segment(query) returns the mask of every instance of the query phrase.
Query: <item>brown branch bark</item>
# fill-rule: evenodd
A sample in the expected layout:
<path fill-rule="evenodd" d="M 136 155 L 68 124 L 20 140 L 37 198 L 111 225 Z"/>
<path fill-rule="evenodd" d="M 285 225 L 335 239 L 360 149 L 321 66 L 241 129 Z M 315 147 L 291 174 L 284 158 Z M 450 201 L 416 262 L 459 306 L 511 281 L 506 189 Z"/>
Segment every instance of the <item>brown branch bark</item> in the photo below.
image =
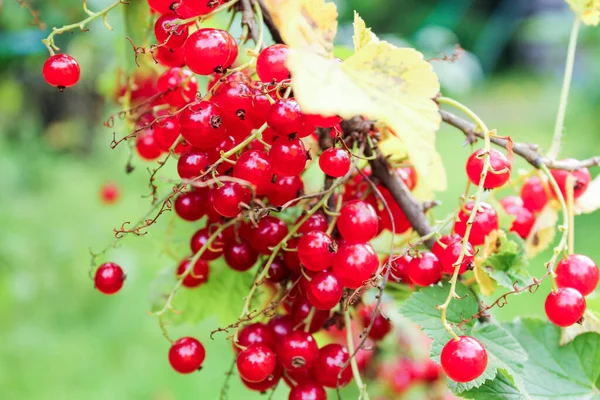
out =
<path fill-rule="evenodd" d="M 600 166 L 600 156 L 593 157 L 585 160 L 554 160 L 547 157 L 540 153 L 539 146 L 530 143 L 512 142 L 512 151 L 524 159 L 534 167 L 539 168 L 544 165 L 551 169 L 558 169 L 570 171 L 586 167 Z M 439 110 L 440 114 L 444 122 L 455 127 L 463 132 L 469 141 L 473 142 L 484 137 L 482 132 L 478 131 L 474 124 L 459 117 L 454 114 L 444 110 Z M 498 146 L 505 148 L 509 148 L 510 144 L 509 140 L 503 138 L 491 137 L 491 142 Z"/>
<path fill-rule="evenodd" d="M 263 0 L 257 0 L 259 3 L 263 14 L 263 18 L 264 22 L 272 36 L 274 42 L 283 45 L 284 41 L 277 27 L 276 26 L 272 17 Z"/>
<path fill-rule="evenodd" d="M 250 36 L 255 43 L 258 41 L 259 34 L 257 25 L 255 19 L 254 11 L 250 0 L 241 0 L 239 4 L 241 10 L 242 16 L 242 26 L 247 26 Z"/>

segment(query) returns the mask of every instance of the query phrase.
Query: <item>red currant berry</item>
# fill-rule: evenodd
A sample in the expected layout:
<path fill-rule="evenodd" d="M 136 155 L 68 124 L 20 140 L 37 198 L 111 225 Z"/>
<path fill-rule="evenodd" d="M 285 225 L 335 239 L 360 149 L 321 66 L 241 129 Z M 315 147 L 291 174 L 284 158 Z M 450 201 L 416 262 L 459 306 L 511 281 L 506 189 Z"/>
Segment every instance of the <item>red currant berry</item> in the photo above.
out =
<path fill-rule="evenodd" d="M 198 87 L 197 80 L 189 70 L 176 67 L 166 71 L 159 77 L 157 85 L 158 91 L 162 93 L 164 101 L 173 107 L 180 108 L 184 106 L 196 98 Z"/>
<path fill-rule="evenodd" d="M 339 124 L 342 120 L 342 118 L 338 116 L 333 116 L 325 117 L 319 114 L 305 114 L 304 117 L 306 125 L 317 127 L 326 128 L 332 128 Z"/>
<path fill-rule="evenodd" d="M 340 211 L 340 215 L 337 221 L 337 227 L 342 237 L 349 243 L 355 243 L 366 242 L 372 239 L 378 234 L 379 228 L 379 223 L 376 211 L 369 203 L 361 200 L 354 200 L 344 204 Z"/>
<path fill-rule="evenodd" d="M 448 235 L 441 236 L 432 247 L 431 251 L 440 259 L 446 247 L 450 244 L 456 241 L 459 241 L 463 238 L 459 235 L 455 234 L 446 234 Z"/>
<path fill-rule="evenodd" d="M 291 315 L 279 315 L 272 318 L 268 321 L 267 325 L 272 330 L 276 340 L 279 341 L 289 334 L 289 333 L 293 331 L 293 323 Z"/>
<path fill-rule="evenodd" d="M 556 271 L 557 276 L 556 281 L 559 287 L 569 287 L 578 290 L 584 296 L 591 294 L 598 285 L 599 277 L 599 271 L 597 266 L 594 261 L 585 255 L 573 254 L 562 260 L 557 264 Z"/>
<path fill-rule="evenodd" d="M 304 324 L 310 313 L 312 308 L 313 308 L 309 301 L 303 296 L 298 295 L 292 306 L 290 313 L 292 317 L 293 326 L 297 327 Z M 321 329 L 326 320 L 329 318 L 329 311 L 317 310 L 314 313 L 313 318 L 309 327 L 309 333 L 314 333 Z"/>
<path fill-rule="evenodd" d="M 161 14 L 167 13 L 172 10 L 171 9 L 174 4 L 178 4 L 179 2 L 175 0 L 148 0 L 148 3 L 151 8 L 157 12 Z"/>
<path fill-rule="evenodd" d="M 175 26 L 174 22 L 178 20 L 178 16 L 171 12 L 162 15 L 158 18 L 154 26 L 154 30 L 155 36 L 159 45 L 162 45 L 168 48 L 178 48 L 183 46 L 188 36 L 188 25 L 183 25 Z"/>
<path fill-rule="evenodd" d="M 317 231 L 326 232 L 328 228 L 328 222 L 326 216 L 321 212 L 316 212 L 316 213 L 307 218 L 305 222 L 300 226 L 297 232 L 300 234 L 305 234 L 312 231 Z M 300 216 L 295 222 L 297 225 L 304 216 Z"/>
<path fill-rule="evenodd" d="M 381 205 L 378 210 L 379 216 L 381 219 L 382 228 L 392 231 L 392 219 L 394 223 L 395 234 L 403 233 L 411 228 L 411 224 L 398 204 L 390 192 L 385 188 L 379 185 L 378 188 L 386 202 L 392 214 L 392 218 L 391 220 L 387 209 Z"/>
<path fill-rule="evenodd" d="M 200 368 L 205 358 L 205 350 L 202 344 L 196 339 L 189 337 L 183 337 L 173 343 L 169 351 L 169 361 L 174 370 L 180 373 L 185 374 L 193 372 Z"/>
<path fill-rule="evenodd" d="M 319 351 L 316 343 L 312 335 L 303 331 L 297 331 L 292 332 L 283 338 L 278 344 L 277 353 L 278 358 L 284 369 L 291 370 L 308 370 L 313 365 L 317 358 Z"/>
<path fill-rule="evenodd" d="M 203 206 L 204 202 L 202 195 L 197 192 L 193 191 L 191 192 L 184 192 L 177 196 L 174 203 L 174 207 L 175 211 L 179 217 L 187 221 L 196 221 L 203 217 L 205 213 Z"/>
<path fill-rule="evenodd" d="M 191 148 L 185 152 L 182 153 L 178 161 L 177 168 L 179 176 L 183 179 L 192 179 L 198 177 L 205 171 L 209 164 L 208 156 L 207 153 L 196 148 Z"/>
<path fill-rule="evenodd" d="M 269 126 L 280 134 L 285 136 L 298 133 L 303 124 L 303 117 L 298 104 L 295 99 L 278 99 L 271 107 L 267 120 Z"/>
<path fill-rule="evenodd" d="M 261 323 L 254 323 L 244 326 L 240 331 L 238 337 L 238 345 L 244 347 L 248 347 L 254 344 L 258 344 L 263 345 L 269 348 L 273 348 L 276 344 L 276 338 L 271 327 Z M 234 347 L 239 353 L 240 348 L 234 345 Z"/>
<path fill-rule="evenodd" d="M 504 154 L 494 149 L 491 149 L 489 154 L 490 158 L 491 169 L 488 170 L 483 187 L 486 189 L 493 189 L 503 186 L 510 178 L 511 170 L 511 166 L 509 161 Z M 479 185 L 481 179 L 481 175 L 484 167 L 484 150 L 481 149 L 474 152 L 467 161 L 466 165 L 466 169 L 469 180 L 475 185 Z"/>
<path fill-rule="evenodd" d="M 409 275 L 409 264 L 412 259 L 411 255 L 405 254 L 391 262 L 391 267 L 390 276 L 397 281 L 410 285 L 413 283 Z M 388 262 L 389 258 L 384 261 Z"/>
<path fill-rule="evenodd" d="M 319 165 L 321 170 L 327 175 L 336 178 L 346 175 L 350 169 L 351 163 L 351 159 L 348 152 L 339 148 L 329 148 L 322 153 L 319 159 Z"/>
<path fill-rule="evenodd" d="M 535 223 L 535 217 L 533 213 L 526 208 L 522 207 L 513 206 L 508 208 L 504 207 L 507 213 L 511 215 L 516 216 L 511 226 L 510 231 L 517 234 L 524 239 L 528 237 Z"/>
<path fill-rule="evenodd" d="M 379 262 L 376 252 L 369 243 L 357 243 L 355 244 L 345 244 L 339 247 L 338 251 L 334 258 L 332 270 L 344 286 L 353 289 L 355 289 L 363 285 L 363 282 L 369 279 L 378 270 Z"/>
<path fill-rule="evenodd" d="M 463 248 L 463 244 L 461 240 L 457 240 L 447 245 L 445 249 L 443 250 L 439 259 L 442 267 L 442 272 L 453 276 L 455 269 L 455 264 L 458 260 Z M 471 244 L 467 242 L 466 245 L 467 247 L 461 262 L 458 273 L 460 275 L 466 272 L 473 265 L 475 252 Z"/>
<path fill-rule="evenodd" d="M 203 28 L 191 34 L 184 45 L 185 59 L 188 66 L 193 72 L 202 75 L 210 75 L 214 73 L 220 74 L 230 67 L 237 57 L 238 53 L 238 48 L 234 38 L 226 31 L 210 28 Z"/>
<path fill-rule="evenodd" d="M 418 182 L 417 172 L 415 168 L 411 166 L 406 166 L 408 167 L 403 167 L 395 169 L 395 173 L 399 176 L 406 185 L 411 192 L 416 186 Z"/>
<path fill-rule="evenodd" d="M 95 273 L 94 281 L 96 289 L 102 293 L 108 295 L 116 293 L 122 288 L 124 281 L 126 277 L 121 267 L 114 263 L 108 262 L 99 266 Z"/>
<path fill-rule="evenodd" d="M 189 288 L 194 288 L 200 285 L 208 280 L 209 272 L 209 266 L 207 262 L 199 258 L 194 265 L 193 269 L 183 280 L 182 285 Z M 182 260 L 178 267 L 176 271 L 176 278 L 179 280 L 184 273 L 190 268 L 190 260 L 191 259 L 187 258 Z"/>
<path fill-rule="evenodd" d="M 290 276 L 290 271 L 285 264 L 284 257 L 278 254 L 274 259 L 270 266 L 268 271 L 267 280 L 272 283 L 280 283 L 286 280 Z"/>
<path fill-rule="evenodd" d="M 149 130 L 141 131 L 136 140 L 136 149 L 139 156 L 146 161 L 150 161 L 158 159 L 161 155 L 162 151 L 157 142 L 154 136 L 153 131 Z"/>
<path fill-rule="evenodd" d="M 252 196 L 250 190 L 240 184 L 233 182 L 226 182 L 220 187 L 214 190 L 212 202 L 213 201 L 213 208 L 221 215 L 228 218 L 236 217 L 242 211 L 241 204 L 249 204 Z"/>
<path fill-rule="evenodd" d="M 114 204 L 119 199 L 120 195 L 120 191 L 119 187 L 116 183 L 112 182 L 108 182 L 103 184 L 101 188 L 100 195 L 101 201 L 106 204 Z"/>
<path fill-rule="evenodd" d="M 285 264 L 288 269 L 296 274 L 300 274 L 300 270 L 301 264 L 298 254 L 297 249 L 299 241 L 296 237 L 288 240 L 286 246 L 287 248 L 293 251 L 284 251 L 283 255 Z M 296 251 L 292 250 L 296 249 Z"/>
<path fill-rule="evenodd" d="M 234 117 L 240 120 L 246 120 L 247 114 L 252 112 L 253 107 L 252 92 L 250 88 L 246 82 L 246 78 L 242 75 L 238 75 L 238 79 L 226 82 L 220 85 L 213 95 L 212 100 L 219 105 L 224 112 L 229 116 Z"/>
<path fill-rule="evenodd" d="M 185 64 L 185 57 L 184 53 L 183 48 L 170 49 L 165 47 L 158 47 L 153 54 L 157 62 L 161 65 L 167 67 L 183 67 Z"/>
<path fill-rule="evenodd" d="M 234 177 L 244 180 L 254 185 L 257 194 L 268 194 L 272 185 L 273 171 L 267 153 L 260 151 L 253 150 L 244 152 L 239 158 L 234 166 L 233 173 Z"/>
<path fill-rule="evenodd" d="M 228 0 L 181 0 L 182 5 L 186 6 L 193 11 L 195 17 L 196 16 L 205 15 L 209 13 L 219 6 L 225 3 Z"/>
<path fill-rule="evenodd" d="M 490 234 L 493 230 L 497 230 L 499 225 L 496 211 L 488 204 L 484 202 L 480 202 L 480 209 L 476 211 L 476 216 L 471 229 L 468 241 L 474 246 L 485 244 L 485 237 Z M 454 225 L 454 232 L 464 237 L 467 227 L 467 222 L 473 209 L 474 203 L 472 202 L 467 202 L 458 214 L 457 219 Z"/>
<path fill-rule="evenodd" d="M 234 242 L 227 245 L 224 251 L 224 257 L 228 266 L 234 270 L 239 271 L 247 271 L 255 264 L 258 258 L 257 252 L 250 246 L 249 242 L 243 240 L 238 243 Z"/>
<path fill-rule="evenodd" d="M 304 192 L 304 183 L 301 177 L 298 174 L 297 176 L 279 177 L 273 186 L 272 190 L 266 195 L 271 203 L 276 206 L 282 206 L 288 202 L 300 197 Z"/>
<path fill-rule="evenodd" d="M 316 383 L 310 382 L 305 382 L 293 387 L 289 395 L 288 400 L 327 400 L 327 394 L 324 388 Z"/>
<path fill-rule="evenodd" d="M 256 66 L 257 73 L 262 82 L 267 83 L 278 83 L 291 77 L 290 72 L 286 66 L 285 63 L 289 53 L 289 49 L 286 45 L 280 44 L 274 44 L 262 50 L 257 59 Z"/>
<path fill-rule="evenodd" d="M 72 57 L 66 54 L 57 54 L 49 57 L 45 62 L 43 66 L 43 77 L 49 85 L 57 87 L 61 91 L 68 87 L 74 86 L 79 81 L 80 75 L 80 67 L 76 60 Z"/>
<path fill-rule="evenodd" d="M 551 170 L 551 173 L 555 180 L 565 200 L 567 199 L 566 184 L 567 186 L 567 178 L 570 174 L 574 179 L 573 195 L 575 200 L 578 198 L 586 191 L 591 179 L 590 171 L 586 168 L 582 168 L 574 171 L 558 170 Z M 553 195 L 556 199 L 556 195 L 551 185 L 550 188 Z M 563 161 L 575 161 L 571 159 L 567 159 Z"/>
<path fill-rule="evenodd" d="M 213 149 L 208 151 L 208 158 L 209 164 L 214 164 L 221 160 L 221 150 L 225 153 L 229 151 L 234 148 L 237 143 L 235 139 L 232 136 L 226 135 L 225 136 L 222 141 Z M 230 163 L 226 162 L 221 162 L 217 168 L 217 172 L 222 175 L 227 174 L 233 167 Z M 238 155 L 232 155 L 227 158 L 230 160 L 234 160 Z"/>
<path fill-rule="evenodd" d="M 320 349 L 318 352 L 318 357 L 313 367 L 313 374 L 318 383 L 319 383 L 326 387 L 333 388 L 340 387 L 346 386 L 352 379 L 352 372 L 349 367 L 344 369 L 341 373 L 340 379 L 338 381 L 338 375 L 339 375 L 343 365 L 348 361 L 349 357 L 347 349 L 339 344 L 328 344 Z"/>
<path fill-rule="evenodd" d="M 333 273 L 325 271 L 313 276 L 307 287 L 306 294 L 307 297 L 312 306 L 319 310 L 330 310 L 336 306 L 341 299 L 343 292 L 343 287 L 337 278 Z"/>
<path fill-rule="evenodd" d="M 298 257 L 306 269 L 313 271 L 323 271 L 331 266 L 335 257 L 335 252 L 336 248 L 332 239 L 328 234 L 320 231 L 312 231 L 301 237 L 298 244 Z"/>
<path fill-rule="evenodd" d="M 307 152 L 303 142 L 299 139 L 290 139 L 286 137 L 280 137 L 274 141 L 269 153 L 272 167 L 274 172 L 281 176 L 293 176 L 300 175 L 304 170 L 307 160 Z"/>
<path fill-rule="evenodd" d="M 274 388 L 279 382 L 283 374 L 283 369 L 279 363 L 277 363 L 273 372 L 264 380 L 260 382 L 250 382 L 245 380 L 241 378 L 242 382 L 248 389 L 259 392 L 263 393 L 270 389 Z"/>
<path fill-rule="evenodd" d="M 257 227 L 253 229 L 250 238 L 250 243 L 255 250 L 262 254 L 271 254 L 270 248 L 277 246 L 288 233 L 288 229 L 285 223 L 279 219 L 273 216 L 266 216 L 259 221 Z"/>
<path fill-rule="evenodd" d="M 274 352 L 267 346 L 260 344 L 253 344 L 238 354 L 237 363 L 238 372 L 243 379 L 250 382 L 260 382 L 265 380 L 274 372 L 276 365 L 276 357 Z"/>
<path fill-rule="evenodd" d="M 179 114 L 179 119 L 181 134 L 185 140 L 193 146 L 203 150 L 212 150 L 226 138 L 226 130 L 222 113 L 218 106 L 211 102 L 207 101 L 201 101 L 190 105 Z"/>
<path fill-rule="evenodd" d="M 160 149 L 164 152 L 168 152 L 179 136 L 180 132 L 179 123 L 177 118 L 171 116 L 158 120 L 153 126 L 153 133 L 156 143 Z"/>
<path fill-rule="evenodd" d="M 421 255 L 412 259 L 409 264 L 409 276 L 414 283 L 420 286 L 428 286 L 437 282 L 442 278 L 442 266 L 438 259 L 433 253 L 426 252 L 419 254 Z"/>
<path fill-rule="evenodd" d="M 391 322 L 381 314 L 382 313 L 378 310 L 373 323 L 371 330 L 368 335 L 369 338 L 375 341 L 379 341 L 383 339 L 390 332 L 392 328 Z M 374 305 L 370 305 L 363 307 L 360 311 L 360 317 L 364 328 L 366 329 L 370 324 L 373 318 L 373 314 L 375 309 Z"/>
<path fill-rule="evenodd" d="M 548 201 L 548 194 L 544 182 L 537 176 L 532 176 L 526 180 L 521 189 L 521 197 L 523 201 L 523 206 L 533 213 L 538 213 L 545 207 Z"/>
<path fill-rule="evenodd" d="M 488 359 L 487 352 L 482 344 L 474 338 L 467 336 L 461 336 L 457 339 L 451 339 L 443 348 L 441 354 L 441 365 L 448 377 L 459 383 L 468 382 L 477 378 L 486 370 Z"/>
<path fill-rule="evenodd" d="M 558 326 L 567 327 L 572 325 L 581 319 L 586 309 L 586 302 L 584 297 L 578 290 L 568 287 L 564 287 L 554 291 L 550 292 L 545 302 L 545 311 L 548 318 L 551 322 Z"/>
<path fill-rule="evenodd" d="M 209 261 L 214 260 L 218 258 L 222 255 L 224 250 L 224 245 L 221 233 L 213 241 L 210 246 L 207 247 L 200 258 L 204 260 Z M 193 235 L 191 239 L 191 249 L 194 254 L 198 252 L 202 247 L 206 245 L 211 234 L 208 228 L 202 228 Z"/>

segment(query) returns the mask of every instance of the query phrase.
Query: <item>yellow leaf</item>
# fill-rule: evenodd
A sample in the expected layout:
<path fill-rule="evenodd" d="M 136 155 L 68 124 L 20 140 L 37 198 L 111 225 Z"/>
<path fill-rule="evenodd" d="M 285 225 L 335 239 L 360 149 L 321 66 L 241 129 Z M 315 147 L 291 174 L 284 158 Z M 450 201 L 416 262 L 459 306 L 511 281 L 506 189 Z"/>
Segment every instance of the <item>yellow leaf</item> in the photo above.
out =
<path fill-rule="evenodd" d="M 574 324 L 568 327 L 561 329 L 560 345 L 565 345 L 570 342 L 574 340 L 578 336 L 588 332 L 592 332 L 600 334 L 600 320 L 594 313 L 588 310 L 584 314 L 583 324 Z"/>
<path fill-rule="evenodd" d="M 600 22 L 600 0 L 566 0 L 567 3 L 584 24 L 589 25 L 597 26 Z"/>
<path fill-rule="evenodd" d="M 575 201 L 575 205 L 574 209 L 577 214 L 587 213 L 591 213 L 599 209 L 600 209 L 600 176 L 598 176 L 592 180 L 584 193 Z"/>
<path fill-rule="evenodd" d="M 354 34 L 353 39 L 355 51 L 357 51 L 369 44 L 375 42 L 379 42 L 378 37 L 372 32 L 371 28 L 367 28 L 365 22 L 359 15 L 355 10 L 354 15 Z"/>
<path fill-rule="evenodd" d="M 309 49 L 292 49 L 287 63 L 292 73 L 292 83 L 295 97 L 304 112 L 326 115 L 339 115 L 345 118 L 362 115 L 383 123 L 395 133 L 406 146 L 408 154 L 419 175 L 420 179 L 428 183 L 431 189 L 440 191 L 446 189 L 446 177 L 441 159 L 435 148 L 435 133 L 438 129 L 441 121 L 437 105 L 432 99 L 439 91 L 439 82 L 431 66 L 418 51 L 408 48 L 398 48 L 385 41 L 369 43 L 342 63 L 322 57 Z"/>
<path fill-rule="evenodd" d="M 495 288 L 494 282 L 489 275 L 483 268 L 483 265 L 487 258 L 498 251 L 498 245 L 501 237 L 505 238 L 506 236 L 502 230 L 495 230 L 486 236 L 484 245 L 479 253 L 475 258 L 475 267 L 473 271 L 476 280 L 479 285 L 481 293 L 486 296 L 490 295 L 494 292 Z"/>
<path fill-rule="evenodd" d="M 556 226 L 558 219 L 558 214 L 551 204 L 548 204 L 539 214 L 533 227 L 529 235 L 526 240 L 526 250 L 528 258 L 532 258 L 540 252 L 546 249 L 553 241 L 556 231 Z"/>
<path fill-rule="evenodd" d="M 480 264 L 476 264 L 476 265 L 473 271 L 475 278 L 479 286 L 481 293 L 485 296 L 489 296 L 494 292 L 495 288 L 494 282 L 489 275 L 485 272 Z"/>
<path fill-rule="evenodd" d="M 337 9 L 334 3 L 323 0 L 263 0 L 273 19 L 274 24 L 278 29 L 285 43 L 291 47 L 312 47 L 318 50 L 317 52 L 329 55 L 333 55 L 333 41 L 337 31 Z"/>

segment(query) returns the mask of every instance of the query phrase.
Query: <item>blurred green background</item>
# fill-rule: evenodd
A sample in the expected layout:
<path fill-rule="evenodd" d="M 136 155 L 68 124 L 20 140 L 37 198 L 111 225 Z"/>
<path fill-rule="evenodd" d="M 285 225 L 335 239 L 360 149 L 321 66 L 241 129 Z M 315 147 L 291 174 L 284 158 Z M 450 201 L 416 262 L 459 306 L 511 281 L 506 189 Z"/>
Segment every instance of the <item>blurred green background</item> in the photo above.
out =
<path fill-rule="evenodd" d="M 160 271 L 171 271 L 175 262 L 165 251 L 164 233 L 169 227 L 169 216 L 147 236 L 130 238 L 106 257 L 123 265 L 129 277 L 124 290 L 118 296 L 104 297 L 94 290 L 88 276 L 89 248 L 99 250 L 112 241 L 112 229 L 125 221 L 136 221 L 149 204 L 146 165 L 134 159 L 135 172 L 124 174 L 128 151 L 125 146 L 110 150 L 112 131 L 101 124 L 116 109 L 112 97 L 117 70 L 131 54 L 123 32 L 119 10 L 108 18 L 116 30 L 108 32 L 99 21 L 91 25 L 91 33 L 76 32 L 57 37 L 57 44 L 80 61 L 83 76 L 78 86 L 62 94 L 45 84 L 39 71 L 48 53 L 39 41 L 49 33 L 30 26 L 31 16 L 13 0 L 3 0 L 0 25 L 0 399 L 215 399 L 233 356 L 224 335 L 211 342 L 207 334 L 219 324 L 216 320 L 172 328 L 174 338 L 184 334 L 198 337 L 208 347 L 204 371 L 189 377 L 173 373 L 167 362 L 168 347 L 154 319 L 148 315 L 153 280 Z M 338 38 L 341 45 L 350 43 L 352 10 L 356 9 L 381 37 L 394 42 L 411 44 L 430 57 L 452 50 L 458 42 L 469 52 L 454 63 L 435 63 L 446 93 L 473 107 L 493 129 L 516 140 L 536 142 L 546 149 L 550 142 L 572 15 L 561 1 L 407 0 L 339 0 L 341 23 Z M 584 157 L 595 155 L 600 147 L 599 85 L 600 39 L 597 29 L 584 28 L 581 34 L 573 88 L 567 116 L 563 156 Z M 77 0 L 32 1 L 49 27 L 72 23 L 85 17 Z M 444 127 L 439 134 L 439 148 L 448 171 L 461 171 L 471 148 L 464 147 L 461 133 Z M 576 250 L 600 261 L 597 230 L 600 214 L 577 217 Z M 516 297 L 495 316 L 510 320 L 518 315 L 542 315 L 542 303 L 548 288 L 541 288 L 537 294 Z M 449 191 L 439 196 L 444 203 L 437 215 L 453 209 L 467 179 L 462 173 L 449 173 Z M 104 206 L 99 199 L 100 186 L 107 181 L 117 182 L 123 195 L 116 206 Z M 256 398 L 232 378 L 231 399 Z M 532 261 L 532 273 L 540 275 L 549 251 Z M 110 1 L 88 1 L 91 9 L 100 9 Z M 187 239 L 183 237 L 171 250 L 181 250 Z M 591 297 L 591 307 L 600 309 L 599 297 Z M 282 389 L 274 398 L 285 397 Z M 528 168 L 518 160 L 516 166 Z"/>

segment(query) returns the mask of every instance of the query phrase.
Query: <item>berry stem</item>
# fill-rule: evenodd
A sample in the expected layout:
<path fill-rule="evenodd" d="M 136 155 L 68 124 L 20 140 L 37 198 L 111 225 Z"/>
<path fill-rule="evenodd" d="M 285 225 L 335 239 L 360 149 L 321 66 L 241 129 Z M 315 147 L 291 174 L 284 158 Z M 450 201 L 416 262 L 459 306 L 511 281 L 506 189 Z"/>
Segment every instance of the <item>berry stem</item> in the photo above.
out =
<path fill-rule="evenodd" d="M 568 222 L 568 247 L 567 251 L 569 255 L 572 255 L 574 251 L 574 226 L 575 222 L 574 215 L 574 189 L 576 181 L 572 174 L 568 174 L 565 182 L 567 198 L 566 197 L 567 212 L 569 221 Z"/>
<path fill-rule="evenodd" d="M 363 383 L 358 366 L 356 361 L 356 357 L 352 356 L 350 359 L 350 364 L 354 379 L 359 390 L 359 399 L 369 400 L 369 396 L 366 388 L 366 384 Z M 344 318 L 346 330 L 346 335 L 347 347 L 350 354 L 355 354 L 355 349 L 353 341 L 353 332 L 351 326 L 351 319 L 349 310 L 346 308 L 344 311 Z M 341 370 L 338 376 L 338 380 L 341 374 Z"/>
<path fill-rule="evenodd" d="M 458 337 L 448 322 L 446 316 L 448 308 L 453 298 L 459 298 L 455 291 L 460 267 L 467 252 L 469 236 L 478 211 L 481 203 L 481 198 L 484 191 L 484 183 L 489 170 L 491 169 L 490 156 L 491 147 L 490 132 L 488 128 L 478 115 L 464 105 L 452 99 L 444 97 L 439 97 L 437 103 L 450 105 L 460 110 L 470 117 L 475 123 L 479 129 L 483 131 L 484 139 L 484 163 L 479 184 L 476 192 L 472 211 L 468 219 L 464 236 L 462 240 L 462 247 L 458 258 L 454 265 L 454 271 L 450 281 L 451 286 L 447 297 L 444 303 L 437 308 L 441 310 L 441 319 L 443 327 L 458 341 Z"/>
<path fill-rule="evenodd" d="M 576 16 L 571 31 L 570 36 L 561 92 L 559 105 L 554 129 L 553 140 L 547 156 L 551 159 L 556 159 L 560 150 L 566 111 L 570 87 L 573 73 L 578 34 L 580 26 L 580 19 Z"/>
<path fill-rule="evenodd" d="M 122 4 L 129 4 L 123 0 L 119 0 L 98 12 L 95 13 L 88 10 L 87 9 L 84 2 L 84 11 L 89 15 L 88 18 L 73 24 L 63 26 L 59 28 L 54 27 L 48 37 L 42 40 L 42 42 L 48 49 L 51 55 L 55 55 L 55 50 L 58 51 L 61 49 L 54 44 L 54 35 L 65 33 L 65 32 L 79 28 L 83 31 L 86 25 L 97 18 L 102 17 L 108 29 L 113 29 L 106 23 L 106 15 L 113 9 Z"/>

